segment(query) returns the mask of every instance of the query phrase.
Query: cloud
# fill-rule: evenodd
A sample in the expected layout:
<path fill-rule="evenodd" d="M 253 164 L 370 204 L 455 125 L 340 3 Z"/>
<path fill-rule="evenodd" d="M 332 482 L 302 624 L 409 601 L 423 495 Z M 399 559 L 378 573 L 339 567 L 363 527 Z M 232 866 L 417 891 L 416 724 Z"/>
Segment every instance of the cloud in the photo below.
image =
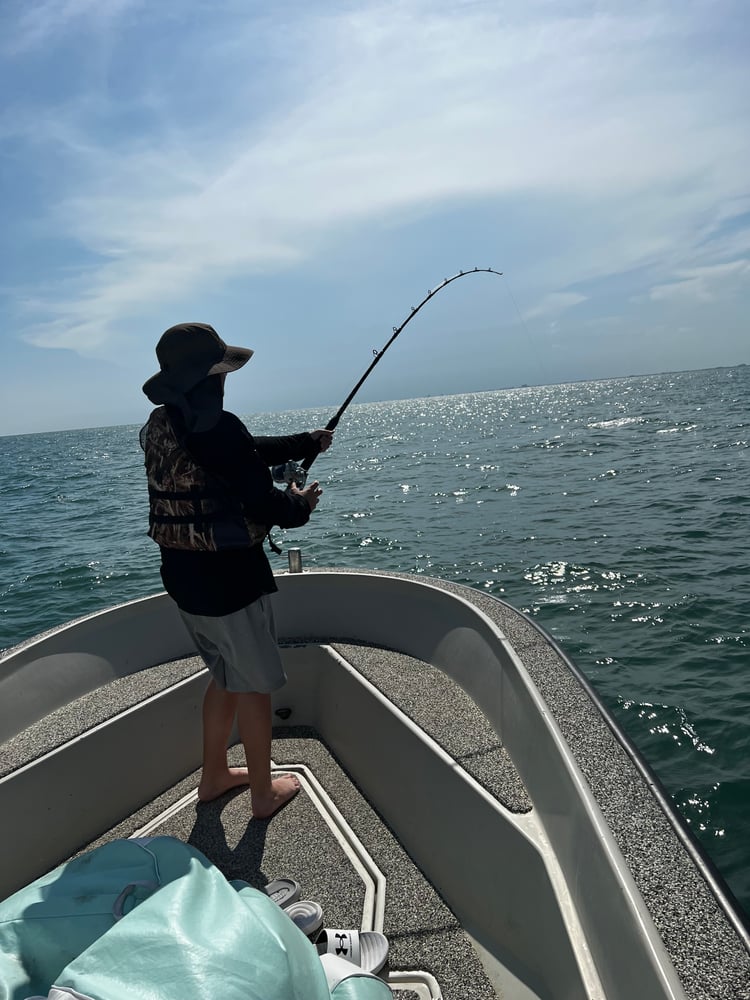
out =
<path fill-rule="evenodd" d="M 750 280 L 750 260 L 745 258 L 717 265 L 689 269 L 677 274 L 678 280 L 652 287 L 649 294 L 652 301 L 691 302 L 707 303 L 725 299 L 728 296 L 736 294 L 742 289 L 747 287 Z"/>
<path fill-rule="evenodd" d="M 126 10 L 140 7 L 144 0 L 40 0 L 27 0 L 11 32 L 6 32 L 0 49 L 10 55 L 16 55 L 51 44 L 62 36 L 81 27 L 101 27 L 111 22 Z"/>
<path fill-rule="evenodd" d="M 586 301 L 586 296 L 571 292 L 560 292 L 550 294 L 544 297 L 539 304 L 524 313 L 524 319 L 539 318 L 556 318 L 564 311 Z"/>
<path fill-rule="evenodd" d="M 139 37 L 109 32 L 113 81 L 108 90 L 81 89 L 62 106 L 50 95 L 49 106 L 6 117 L 32 150 L 49 152 L 56 171 L 46 225 L 81 248 L 87 263 L 76 276 L 37 289 L 34 309 L 26 309 L 25 338 L 34 345 L 102 349 L 128 313 L 235 277 L 300 265 L 337 233 L 374 221 L 397 220 L 414 209 L 486 199 L 559 199 L 580 214 L 580 252 L 560 262 L 557 285 L 661 259 L 695 243 L 710 212 L 744 194 L 747 131 L 741 119 L 742 65 L 703 54 L 703 72 L 696 72 L 695 52 L 711 16 L 697 7 L 631 4 L 626 10 L 529 4 L 513 9 L 493 5 L 404 2 L 298 7 L 291 13 L 251 14 L 252 5 L 210 4 L 211 21 L 176 19 L 177 6 L 165 5 L 171 30 L 170 61 L 160 58 L 155 24 Z M 32 6 L 20 21 L 20 40 L 28 49 L 100 14 L 91 0 L 51 0 Z M 606 217 L 614 234 L 607 253 L 584 243 L 594 216 Z M 552 315 L 583 300 L 575 293 L 555 293 L 526 315 Z M 114 0 L 104 7 L 112 18 L 130 6 L 126 0 Z"/>

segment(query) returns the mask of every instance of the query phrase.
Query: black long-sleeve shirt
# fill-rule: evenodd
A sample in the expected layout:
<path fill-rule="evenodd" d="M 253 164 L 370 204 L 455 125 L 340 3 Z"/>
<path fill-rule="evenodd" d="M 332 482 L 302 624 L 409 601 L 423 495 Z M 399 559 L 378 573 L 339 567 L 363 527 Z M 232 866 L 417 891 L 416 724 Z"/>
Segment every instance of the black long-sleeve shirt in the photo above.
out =
<path fill-rule="evenodd" d="M 311 515 L 309 505 L 305 499 L 274 487 L 269 466 L 292 460 L 298 461 L 318 453 L 318 443 L 307 433 L 283 437 L 253 437 L 239 418 L 224 410 L 217 425 L 209 431 L 186 434 L 184 442 L 191 455 L 208 471 L 218 475 L 241 501 L 247 517 L 254 522 L 268 526 L 295 527 L 305 524 Z M 182 610 L 195 615 L 222 616 L 239 610 L 261 596 L 277 590 L 270 564 L 262 545 L 206 552 L 161 548 L 161 575 L 166 590 Z M 180 417 L 170 409 L 170 417 L 177 422 Z"/>

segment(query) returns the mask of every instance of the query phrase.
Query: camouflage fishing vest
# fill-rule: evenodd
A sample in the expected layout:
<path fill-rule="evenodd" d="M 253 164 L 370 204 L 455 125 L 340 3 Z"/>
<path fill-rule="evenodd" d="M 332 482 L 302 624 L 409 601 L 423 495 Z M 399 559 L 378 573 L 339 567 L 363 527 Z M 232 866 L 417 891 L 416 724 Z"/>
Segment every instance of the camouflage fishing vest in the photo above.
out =
<path fill-rule="evenodd" d="M 164 548 L 204 551 L 247 547 L 262 543 L 269 530 L 266 526 L 254 523 L 244 516 L 240 502 L 218 477 L 205 470 L 190 454 L 178 438 L 166 413 L 164 406 L 153 411 L 141 434 L 141 443 L 144 449 L 150 507 L 148 535 Z"/>

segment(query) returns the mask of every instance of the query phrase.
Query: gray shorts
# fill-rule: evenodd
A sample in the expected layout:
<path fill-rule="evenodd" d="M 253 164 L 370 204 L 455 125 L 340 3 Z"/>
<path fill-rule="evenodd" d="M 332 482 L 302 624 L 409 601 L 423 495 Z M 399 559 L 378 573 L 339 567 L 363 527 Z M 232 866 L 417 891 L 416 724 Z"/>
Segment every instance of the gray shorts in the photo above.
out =
<path fill-rule="evenodd" d="M 278 646 L 270 595 L 264 595 L 246 607 L 229 615 L 217 617 L 195 615 L 179 611 L 192 639 L 218 687 L 231 692 L 249 692 L 270 693 L 282 687 L 286 680 Z"/>

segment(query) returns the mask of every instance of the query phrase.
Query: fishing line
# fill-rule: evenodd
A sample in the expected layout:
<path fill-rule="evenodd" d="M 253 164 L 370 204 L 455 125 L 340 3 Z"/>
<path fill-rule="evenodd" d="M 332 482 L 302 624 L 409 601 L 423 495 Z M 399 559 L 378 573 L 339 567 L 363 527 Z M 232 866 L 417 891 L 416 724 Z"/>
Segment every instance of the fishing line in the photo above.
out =
<path fill-rule="evenodd" d="M 513 304 L 524 332 L 527 342 L 533 339 L 512 291 L 506 276 L 504 285 Z M 548 377 L 544 370 L 543 366 L 539 360 L 542 356 L 541 348 L 536 342 L 532 346 L 534 349 L 534 355 L 537 360 L 539 366 L 539 370 L 542 375 L 542 383 L 545 385 Z"/>
<path fill-rule="evenodd" d="M 528 338 L 528 330 L 519 307 L 507 281 L 506 280 L 505 286 L 512 301 L 525 332 Z"/>
<path fill-rule="evenodd" d="M 533 339 L 510 286 L 506 277 L 505 287 L 516 311 L 526 339 L 529 343 Z M 536 343 L 531 346 L 534 348 L 534 354 L 538 363 L 541 356 L 541 352 L 539 347 Z M 539 369 L 542 375 L 542 383 L 547 379 L 543 369 L 543 365 L 539 364 Z"/>

